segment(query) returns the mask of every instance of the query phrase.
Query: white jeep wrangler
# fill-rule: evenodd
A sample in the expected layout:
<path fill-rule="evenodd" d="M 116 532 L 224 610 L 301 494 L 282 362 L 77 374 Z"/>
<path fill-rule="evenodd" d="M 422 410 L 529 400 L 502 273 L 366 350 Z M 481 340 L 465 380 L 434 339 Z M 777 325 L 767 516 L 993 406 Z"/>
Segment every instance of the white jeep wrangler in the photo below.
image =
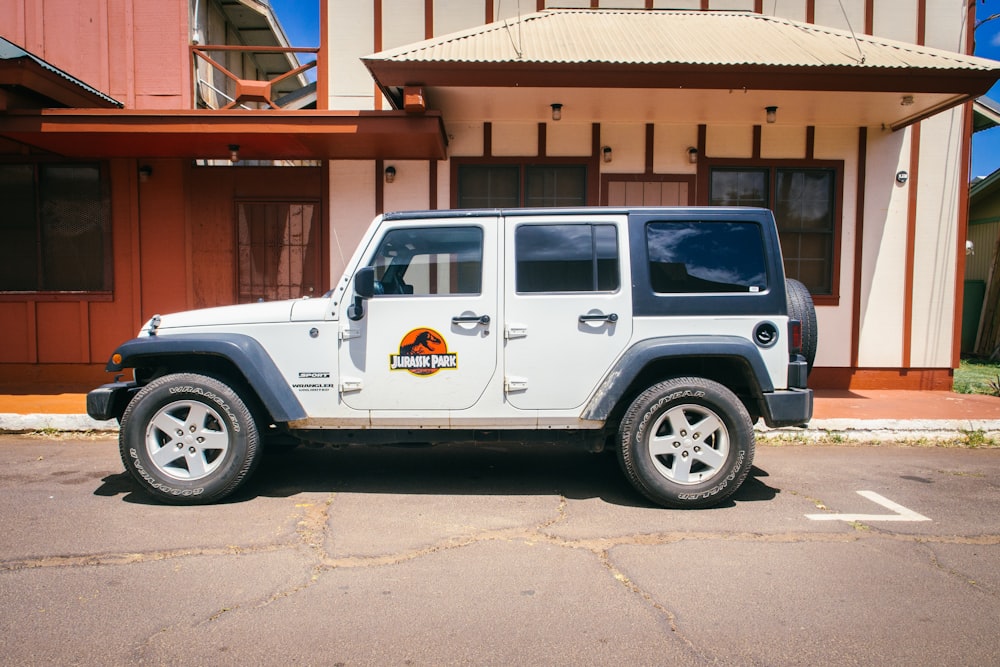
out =
<path fill-rule="evenodd" d="M 800 425 L 811 419 L 813 395 L 805 382 L 815 353 L 815 310 L 801 283 L 785 279 L 777 230 L 769 210 L 742 208 L 579 208 L 575 209 L 459 210 L 395 213 L 377 217 L 359 245 L 341 282 L 323 297 L 215 308 L 154 317 L 110 356 L 109 373 L 134 368 L 134 381 L 109 383 L 88 394 L 88 412 L 93 418 L 120 420 L 120 452 L 125 467 L 148 493 L 169 503 L 209 503 L 233 493 L 254 470 L 270 438 L 345 445 L 415 442 L 578 442 L 596 451 L 613 446 L 628 480 L 648 499 L 666 507 L 695 508 L 716 504 L 734 493 L 750 472 L 755 444 L 752 424 L 761 417 L 770 426 Z"/>

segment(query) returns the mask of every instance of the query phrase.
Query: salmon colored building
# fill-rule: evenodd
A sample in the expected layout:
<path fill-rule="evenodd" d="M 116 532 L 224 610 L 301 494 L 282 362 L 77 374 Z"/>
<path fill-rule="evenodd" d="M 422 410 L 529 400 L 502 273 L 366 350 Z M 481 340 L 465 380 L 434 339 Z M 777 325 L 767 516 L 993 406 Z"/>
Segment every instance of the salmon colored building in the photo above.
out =
<path fill-rule="evenodd" d="M 767 206 L 778 218 L 787 272 L 810 286 L 817 308 L 820 337 L 813 387 L 949 388 L 959 354 L 973 101 L 1000 77 L 1000 63 L 971 57 L 975 4 L 970 0 L 784 0 L 778 3 L 755 0 L 319 0 L 320 42 L 317 48 L 290 46 L 267 3 L 257 0 L 12 0 L 0 9 L 0 190 L 7 207 L 0 225 L 0 384 L 84 388 L 103 381 L 107 354 L 155 313 L 255 300 L 317 295 L 331 287 L 372 216 L 386 210 L 508 206 L 682 204 Z"/>

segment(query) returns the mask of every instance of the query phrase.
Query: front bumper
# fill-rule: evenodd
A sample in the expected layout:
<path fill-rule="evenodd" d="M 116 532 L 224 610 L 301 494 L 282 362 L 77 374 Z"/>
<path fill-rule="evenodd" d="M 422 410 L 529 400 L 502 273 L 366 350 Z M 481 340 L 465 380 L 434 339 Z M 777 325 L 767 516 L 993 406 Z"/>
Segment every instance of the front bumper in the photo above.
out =
<path fill-rule="evenodd" d="M 100 386 L 87 394 L 87 414 L 95 420 L 102 421 L 113 419 L 120 420 L 128 404 L 139 388 L 135 382 L 114 382 Z"/>

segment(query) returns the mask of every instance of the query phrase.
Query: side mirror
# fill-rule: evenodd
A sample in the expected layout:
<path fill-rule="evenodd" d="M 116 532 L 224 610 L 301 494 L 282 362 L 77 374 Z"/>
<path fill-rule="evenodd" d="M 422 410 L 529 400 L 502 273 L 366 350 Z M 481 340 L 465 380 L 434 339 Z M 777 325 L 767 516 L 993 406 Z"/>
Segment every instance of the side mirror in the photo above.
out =
<path fill-rule="evenodd" d="M 370 298 L 374 296 L 375 290 L 374 286 L 375 282 L 375 269 L 371 266 L 362 267 L 355 275 L 354 280 L 354 293 L 364 299 Z"/>
<path fill-rule="evenodd" d="M 373 297 L 375 292 L 374 286 L 376 281 L 374 279 L 375 273 L 374 267 L 368 266 L 360 269 L 354 276 L 354 303 L 347 310 L 347 315 L 350 320 L 355 321 L 361 320 L 364 316 L 364 308 L 363 304 L 364 300 Z"/>

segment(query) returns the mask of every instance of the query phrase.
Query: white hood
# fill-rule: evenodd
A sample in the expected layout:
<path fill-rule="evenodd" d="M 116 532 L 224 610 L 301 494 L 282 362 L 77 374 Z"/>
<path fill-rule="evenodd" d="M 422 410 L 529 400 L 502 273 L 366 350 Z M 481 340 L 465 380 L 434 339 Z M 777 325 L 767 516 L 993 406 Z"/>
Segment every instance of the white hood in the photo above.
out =
<path fill-rule="evenodd" d="M 197 327 L 228 327 L 244 325 L 316 320 L 323 320 L 328 299 L 296 299 L 283 301 L 265 302 L 201 309 L 155 316 L 143 325 L 140 335 L 149 333 L 151 326 L 158 332 L 163 332 L 167 330 Z"/>

